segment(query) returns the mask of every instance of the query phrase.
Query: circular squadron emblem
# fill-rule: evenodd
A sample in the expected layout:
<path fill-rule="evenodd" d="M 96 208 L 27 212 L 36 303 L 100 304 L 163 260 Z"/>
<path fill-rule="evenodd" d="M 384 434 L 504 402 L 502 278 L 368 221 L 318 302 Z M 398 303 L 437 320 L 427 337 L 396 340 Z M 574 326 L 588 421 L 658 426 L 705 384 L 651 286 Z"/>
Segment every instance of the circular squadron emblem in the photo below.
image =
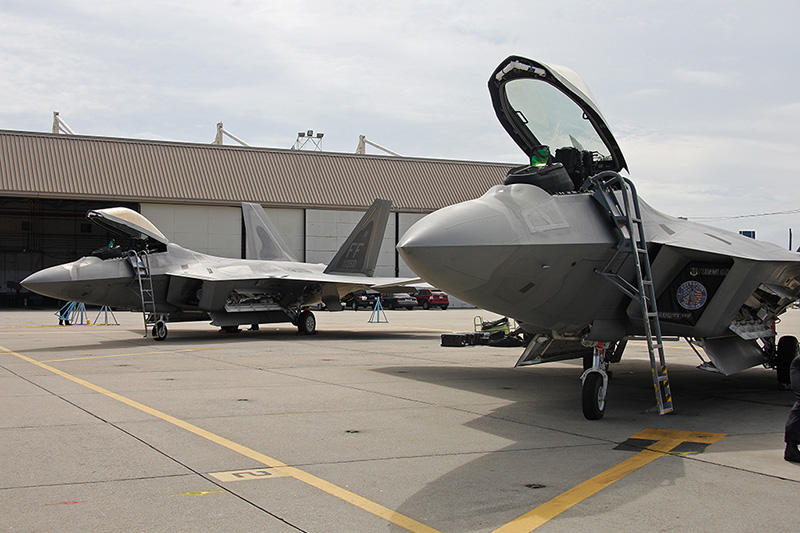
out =
<path fill-rule="evenodd" d="M 691 280 L 685 282 L 680 285 L 677 291 L 677 299 L 682 308 L 689 310 L 696 310 L 703 306 L 707 300 L 707 289 L 698 281 Z"/>

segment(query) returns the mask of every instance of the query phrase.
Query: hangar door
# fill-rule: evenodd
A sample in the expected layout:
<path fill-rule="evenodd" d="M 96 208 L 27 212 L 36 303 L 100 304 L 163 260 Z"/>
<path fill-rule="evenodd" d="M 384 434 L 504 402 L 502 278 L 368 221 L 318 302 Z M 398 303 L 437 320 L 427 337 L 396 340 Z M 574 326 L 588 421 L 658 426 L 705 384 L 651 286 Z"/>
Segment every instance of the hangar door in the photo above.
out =
<path fill-rule="evenodd" d="M 242 258 L 242 220 L 240 207 L 161 204 L 148 204 L 142 203 L 140 212 L 151 222 L 171 241 L 181 246 L 198 252 L 223 257 Z"/>
<path fill-rule="evenodd" d="M 30 293 L 19 286 L 19 282 L 30 274 L 43 268 L 79 259 L 97 249 L 108 245 L 113 235 L 86 219 L 86 213 L 90 210 L 118 206 L 122 206 L 137 210 L 139 205 L 131 203 L 48 199 L 35 199 L 0 197 L 0 307 L 32 306 L 55 302 L 38 295 Z"/>

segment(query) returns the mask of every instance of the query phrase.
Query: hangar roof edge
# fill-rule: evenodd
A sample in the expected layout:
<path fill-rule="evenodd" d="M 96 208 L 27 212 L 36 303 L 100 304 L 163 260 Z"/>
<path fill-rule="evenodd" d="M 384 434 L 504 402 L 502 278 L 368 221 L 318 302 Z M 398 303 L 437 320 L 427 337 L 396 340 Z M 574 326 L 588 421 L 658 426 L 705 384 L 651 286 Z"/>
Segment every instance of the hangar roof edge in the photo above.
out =
<path fill-rule="evenodd" d="M 514 164 L 283 149 L 46 133 L 8 130 L 0 130 L 0 195 L 42 197 L 102 197 L 127 201 L 225 204 L 234 205 L 244 201 L 291 207 L 366 207 L 377 197 L 392 199 L 394 211 L 425 212 L 480 196 L 491 186 L 501 183 L 505 174 Z"/>

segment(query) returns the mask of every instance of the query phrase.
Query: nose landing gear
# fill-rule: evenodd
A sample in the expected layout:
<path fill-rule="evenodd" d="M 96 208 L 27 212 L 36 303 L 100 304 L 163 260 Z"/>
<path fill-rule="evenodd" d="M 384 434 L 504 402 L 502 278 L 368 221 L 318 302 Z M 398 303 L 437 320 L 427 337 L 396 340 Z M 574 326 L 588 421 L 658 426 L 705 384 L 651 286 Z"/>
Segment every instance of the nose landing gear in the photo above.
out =
<path fill-rule="evenodd" d="M 589 420 L 597 420 L 603 417 L 605 411 L 606 401 L 606 396 L 608 385 L 608 367 L 609 363 L 605 357 L 605 350 L 602 343 L 598 342 L 594 349 L 592 364 L 581 376 L 582 384 L 582 407 L 585 418 Z"/>
<path fill-rule="evenodd" d="M 168 334 L 168 330 L 165 322 L 163 319 L 159 319 L 152 328 L 151 333 L 152 338 L 157 341 L 162 341 L 166 339 Z"/>

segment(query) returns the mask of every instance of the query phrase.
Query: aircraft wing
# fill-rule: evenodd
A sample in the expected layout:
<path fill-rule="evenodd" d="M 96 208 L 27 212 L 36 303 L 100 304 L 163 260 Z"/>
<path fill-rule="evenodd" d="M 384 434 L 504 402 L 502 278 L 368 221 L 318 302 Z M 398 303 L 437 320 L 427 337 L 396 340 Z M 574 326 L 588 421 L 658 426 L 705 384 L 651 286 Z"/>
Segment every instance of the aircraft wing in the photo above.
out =
<path fill-rule="evenodd" d="M 305 264 L 300 263 L 296 264 L 288 263 L 286 267 L 271 261 L 272 265 L 244 264 L 234 264 L 211 267 L 204 265 L 193 265 L 186 268 L 174 268 L 166 272 L 167 276 L 193 279 L 201 281 L 218 282 L 273 282 L 282 281 L 304 283 L 329 283 L 384 288 L 400 286 L 407 286 L 416 282 L 423 283 L 419 278 L 376 277 L 362 275 L 330 274 L 304 268 Z"/>
<path fill-rule="evenodd" d="M 391 207 L 391 201 L 376 199 L 329 264 L 311 264 L 293 261 L 286 245 L 262 208 L 255 204 L 243 204 L 247 233 L 248 259 L 229 259 L 202 255 L 186 251 L 186 261 L 177 261 L 164 270 L 170 279 L 168 302 L 179 307 L 192 303 L 205 310 L 217 310 L 230 307 L 232 301 L 247 300 L 271 301 L 283 307 L 311 305 L 322 301 L 332 310 L 341 309 L 340 298 L 357 289 L 379 288 L 383 290 L 402 290 L 417 278 L 373 277 Z"/>
<path fill-rule="evenodd" d="M 648 221 L 646 229 L 648 242 L 674 247 L 700 251 L 712 254 L 756 261 L 777 261 L 800 262 L 800 254 L 779 247 L 771 243 L 764 242 L 738 234 L 684 219 L 673 217 L 657 211 L 640 199 L 644 220 Z"/>
<path fill-rule="evenodd" d="M 245 294 L 249 297 L 268 298 L 276 301 L 286 297 L 298 301 L 300 305 L 313 305 L 323 301 L 330 310 L 341 310 L 341 298 L 358 289 L 392 290 L 407 290 L 407 283 L 418 280 L 411 278 L 375 277 L 361 275 L 331 274 L 312 271 L 302 264 L 289 264 L 284 267 L 276 267 L 265 264 L 236 265 L 232 264 L 218 267 L 196 266 L 171 270 L 166 273 L 170 279 L 168 302 L 181 308 L 194 298 L 201 309 L 212 311 L 225 308 L 233 293 Z"/>

